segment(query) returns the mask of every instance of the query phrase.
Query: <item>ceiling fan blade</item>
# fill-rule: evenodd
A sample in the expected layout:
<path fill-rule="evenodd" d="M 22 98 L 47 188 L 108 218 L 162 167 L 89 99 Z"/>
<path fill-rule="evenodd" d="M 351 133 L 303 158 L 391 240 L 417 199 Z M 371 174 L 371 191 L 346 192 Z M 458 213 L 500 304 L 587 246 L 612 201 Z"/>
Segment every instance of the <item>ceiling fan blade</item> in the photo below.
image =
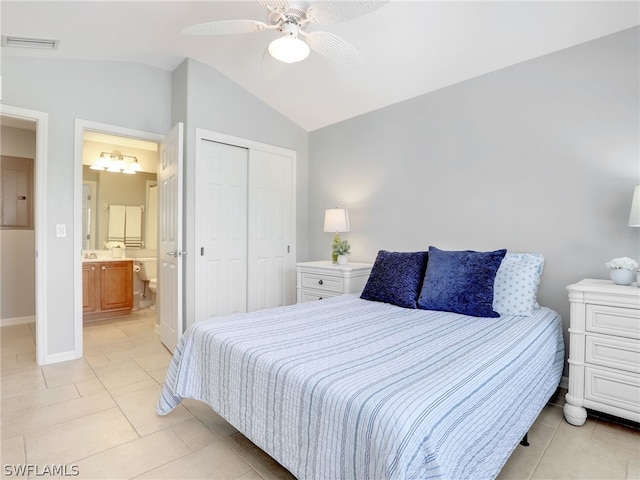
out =
<path fill-rule="evenodd" d="M 285 12 L 289 8 L 289 4 L 287 0 L 257 0 L 261 5 L 272 11 Z"/>
<path fill-rule="evenodd" d="M 192 35 L 217 35 L 240 34 L 258 32 L 270 27 L 265 23 L 253 20 L 230 20 L 226 21 L 216 21 L 188 26 L 181 30 L 181 33 Z"/>
<path fill-rule="evenodd" d="M 367 0 L 339 1 L 319 0 L 311 5 L 306 11 L 306 17 L 311 23 L 324 24 L 332 24 L 344 22 L 372 12 L 386 4 L 389 0 Z"/>
<path fill-rule="evenodd" d="M 307 34 L 301 31 L 310 48 L 317 52 L 338 63 L 360 67 L 366 67 L 366 61 L 359 51 L 350 44 L 338 36 L 328 32 L 311 32 Z"/>
<path fill-rule="evenodd" d="M 262 70 L 262 75 L 265 80 L 271 80 L 275 78 L 286 68 L 287 64 L 276 59 L 270 54 L 267 47 L 263 55 L 261 72 Z"/>

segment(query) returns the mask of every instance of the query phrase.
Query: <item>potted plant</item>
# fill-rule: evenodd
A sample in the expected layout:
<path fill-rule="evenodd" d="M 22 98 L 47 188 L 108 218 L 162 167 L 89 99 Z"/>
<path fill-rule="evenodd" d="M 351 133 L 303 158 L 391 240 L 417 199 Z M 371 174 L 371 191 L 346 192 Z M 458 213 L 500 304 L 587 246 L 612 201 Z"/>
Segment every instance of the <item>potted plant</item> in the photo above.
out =
<path fill-rule="evenodd" d="M 123 257 L 125 246 L 126 245 L 122 242 L 114 241 L 109 241 L 104 244 L 106 250 L 111 250 L 113 258 L 119 258 Z"/>
<path fill-rule="evenodd" d="M 347 264 L 347 257 L 350 253 L 350 245 L 347 240 L 337 240 L 333 242 L 332 248 L 333 254 L 337 256 L 337 263 L 341 265 Z"/>
<path fill-rule="evenodd" d="M 619 285 L 630 285 L 633 281 L 635 277 L 635 271 L 638 267 L 638 262 L 628 257 L 622 257 L 618 258 L 615 258 L 605 264 L 610 270 L 610 277 L 613 282 Z"/>

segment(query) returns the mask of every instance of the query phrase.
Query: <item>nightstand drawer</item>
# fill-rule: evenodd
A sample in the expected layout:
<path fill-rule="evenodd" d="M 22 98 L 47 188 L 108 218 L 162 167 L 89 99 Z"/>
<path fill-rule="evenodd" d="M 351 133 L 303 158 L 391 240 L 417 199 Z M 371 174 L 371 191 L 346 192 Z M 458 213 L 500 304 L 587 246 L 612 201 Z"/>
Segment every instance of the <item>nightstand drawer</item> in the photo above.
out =
<path fill-rule="evenodd" d="M 634 309 L 611 306 L 592 304 L 586 304 L 586 323 L 585 327 L 586 331 L 611 335 L 640 339 L 640 310 Z"/>
<path fill-rule="evenodd" d="M 303 289 L 311 289 L 320 290 L 326 292 L 333 292 L 337 294 L 341 294 L 344 293 L 344 285 L 342 277 L 327 275 L 320 273 L 316 273 L 302 272 L 301 277 L 301 285 Z"/>
<path fill-rule="evenodd" d="M 323 292 L 311 290 L 302 290 L 301 295 L 301 302 L 306 302 L 322 300 L 324 299 L 333 297 L 339 295 L 334 293 L 328 292 Z"/>
<path fill-rule="evenodd" d="M 628 374 L 620 372 L 586 366 L 585 369 L 585 387 L 584 398 L 592 401 L 622 409 L 628 410 L 637 414 L 640 413 L 640 406 L 638 400 L 640 397 L 640 375 Z"/>
<path fill-rule="evenodd" d="M 588 363 L 616 369 L 620 369 L 635 373 L 640 374 L 640 341 L 609 336 L 587 335 L 585 342 L 585 361 Z"/>

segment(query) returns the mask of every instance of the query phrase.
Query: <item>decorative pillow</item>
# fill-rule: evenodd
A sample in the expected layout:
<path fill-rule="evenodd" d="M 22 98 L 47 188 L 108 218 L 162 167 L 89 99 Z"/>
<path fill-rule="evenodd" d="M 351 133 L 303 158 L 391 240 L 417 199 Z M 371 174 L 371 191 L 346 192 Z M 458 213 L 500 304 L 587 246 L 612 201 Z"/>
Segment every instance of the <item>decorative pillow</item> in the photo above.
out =
<path fill-rule="evenodd" d="M 416 308 L 416 302 L 423 280 L 428 257 L 426 252 L 391 252 L 380 249 L 373 266 L 370 276 L 361 295 L 362 299 L 388 303 L 406 308 Z"/>
<path fill-rule="evenodd" d="M 418 308 L 423 309 L 456 312 L 467 315 L 481 317 L 500 317 L 499 313 L 495 312 L 492 307 L 493 301 L 495 276 L 506 253 L 506 249 L 489 252 L 463 251 L 444 251 L 430 245 L 428 253 L 429 259 L 421 292 L 417 304 Z"/>
<path fill-rule="evenodd" d="M 507 253 L 502 262 L 495 277 L 494 290 L 493 309 L 502 315 L 531 315 L 535 309 L 539 308 L 537 301 L 537 293 L 544 264 L 544 257 L 537 253 Z"/>

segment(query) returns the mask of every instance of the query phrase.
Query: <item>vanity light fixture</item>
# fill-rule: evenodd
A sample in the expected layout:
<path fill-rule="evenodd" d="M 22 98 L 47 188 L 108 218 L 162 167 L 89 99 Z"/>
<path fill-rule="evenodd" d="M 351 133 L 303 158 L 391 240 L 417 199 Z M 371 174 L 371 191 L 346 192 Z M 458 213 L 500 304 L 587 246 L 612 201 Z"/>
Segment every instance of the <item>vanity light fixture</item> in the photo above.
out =
<path fill-rule="evenodd" d="M 105 170 L 111 172 L 130 174 L 134 174 L 143 170 L 138 162 L 137 157 L 117 153 L 101 152 L 99 156 L 89 168 L 95 170 Z"/>

